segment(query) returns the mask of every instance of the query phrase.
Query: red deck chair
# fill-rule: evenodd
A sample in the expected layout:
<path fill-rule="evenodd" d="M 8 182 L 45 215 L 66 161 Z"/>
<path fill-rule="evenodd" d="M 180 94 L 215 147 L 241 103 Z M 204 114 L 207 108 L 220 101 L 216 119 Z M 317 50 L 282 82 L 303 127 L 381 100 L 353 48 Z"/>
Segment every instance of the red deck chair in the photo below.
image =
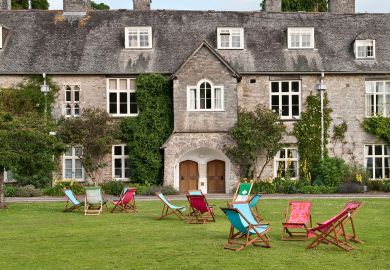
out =
<path fill-rule="evenodd" d="M 349 201 L 341 211 L 340 213 L 344 211 L 345 210 L 349 210 L 350 214 L 348 218 L 344 220 L 342 226 L 339 227 L 337 231 L 338 234 L 343 236 L 345 241 L 349 240 L 358 243 L 363 243 L 357 236 L 355 226 L 353 219 L 353 218 L 357 213 L 359 209 L 363 206 L 363 202 L 351 201 Z M 352 232 L 347 234 L 346 227 L 349 224 L 351 224 L 351 228 Z M 316 224 L 321 225 L 329 221 L 330 220 L 328 220 L 321 223 Z"/>
<path fill-rule="evenodd" d="M 191 224 L 203 224 L 207 222 L 215 222 L 215 218 L 214 211 L 213 207 L 209 205 L 206 198 L 202 192 L 200 191 L 189 191 L 186 195 L 190 205 L 190 212 L 188 218 L 188 223 Z"/>
<path fill-rule="evenodd" d="M 307 228 L 312 227 L 311 210 L 312 205 L 311 202 L 305 201 L 290 201 L 285 212 L 285 222 L 283 222 L 282 240 L 307 240 Z"/>
<path fill-rule="evenodd" d="M 354 248 L 344 239 L 342 240 L 339 232 L 345 230 L 343 229 L 344 225 L 343 225 L 350 217 L 352 212 L 356 209 L 352 204 L 351 206 L 344 209 L 340 213 L 324 222 L 320 225 L 314 228 L 307 229 L 308 237 L 311 238 L 315 238 L 313 242 L 308 245 L 307 249 L 311 248 L 315 248 L 317 246 L 321 243 L 329 244 L 333 244 L 342 249 L 346 251 L 352 251 Z"/>
<path fill-rule="evenodd" d="M 122 193 L 119 199 L 113 201 L 114 207 L 111 212 L 113 213 L 116 212 L 137 212 L 137 208 L 135 200 L 135 195 L 137 188 L 127 188 Z"/>

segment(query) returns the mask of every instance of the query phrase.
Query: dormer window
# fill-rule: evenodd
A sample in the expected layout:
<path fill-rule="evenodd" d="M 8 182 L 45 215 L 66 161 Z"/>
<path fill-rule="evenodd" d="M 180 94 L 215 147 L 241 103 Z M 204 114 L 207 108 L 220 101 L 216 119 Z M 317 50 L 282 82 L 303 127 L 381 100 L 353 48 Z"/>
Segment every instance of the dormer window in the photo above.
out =
<path fill-rule="evenodd" d="M 125 48 L 130 49 L 151 49 L 152 47 L 152 27 L 126 27 L 125 30 Z"/>
<path fill-rule="evenodd" d="M 244 49 L 244 29 L 242 28 L 230 28 L 222 27 L 217 29 L 218 41 L 218 49 Z"/>
<path fill-rule="evenodd" d="M 355 43 L 355 55 L 356 59 L 374 59 L 375 57 L 375 40 L 356 40 Z"/>
<path fill-rule="evenodd" d="M 302 28 L 292 27 L 294 28 L 288 28 L 288 49 L 314 49 L 314 28 L 310 27 L 306 27 Z"/>

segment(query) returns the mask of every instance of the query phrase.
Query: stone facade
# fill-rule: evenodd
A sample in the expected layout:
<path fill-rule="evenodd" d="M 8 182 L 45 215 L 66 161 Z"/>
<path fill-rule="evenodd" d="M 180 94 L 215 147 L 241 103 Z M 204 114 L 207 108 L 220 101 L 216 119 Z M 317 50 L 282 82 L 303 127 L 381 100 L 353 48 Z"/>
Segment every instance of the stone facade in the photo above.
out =
<path fill-rule="evenodd" d="M 133 0 L 133 10 L 137 10 L 141 11 L 150 10 L 151 6 L 151 2 L 153 2 L 150 0 Z"/>
<path fill-rule="evenodd" d="M 0 0 L 0 10 L 11 10 L 11 0 Z"/>
<path fill-rule="evenodd" d="M 354 14 L 355 12 L 355 0 L 329 0 L 328 6 L 330 14 L 331 13 L 343 13 Z"/>
<path fill-rule="evenodd" d="M 91 0 L 63 0 L 63 7 L 64 13 L 84 13 L 88 10 L 91 9 Z"/>
<path fill-rule="evenodd" d="M 263 10 L 267 12 L 281 12 L 282 8 L 282 0 L 264 0 L 263 5 Z"/>

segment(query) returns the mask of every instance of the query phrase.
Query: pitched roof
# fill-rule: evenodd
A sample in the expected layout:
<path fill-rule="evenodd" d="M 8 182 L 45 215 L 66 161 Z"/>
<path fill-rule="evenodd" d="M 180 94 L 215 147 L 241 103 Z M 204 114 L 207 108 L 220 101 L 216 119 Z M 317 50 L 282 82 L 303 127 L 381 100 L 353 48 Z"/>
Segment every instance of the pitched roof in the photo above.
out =
<path fill-rule="evenodd" d="M 350 14 L 238 12 L 184 11 L 154 10 L 150 11 L 114 10 L 110 11 L 91 11 L 85 18 L 64 18 L 61 11 L 0 11 L 0 24 L 10 29 L 5 41 L 5 45 L 0 51 L 0 73 L 25 74 L 35 73 L 122 74 L 135 74 L 149 72 L 173 74 L 204 39 L 216 49 L 217 37 L 217 27 L 228 26 L 244 27 L 245 33 L 245 50 L 217 50 L 224 60 L 240 74 L 251 73 L 312 72 L 359 72 L 388 73 L 390 69 L 390 14 Z M 153 50 L 130 50 L 124 48 L 124 30 L 125 26 L 153 26 Z M 311 26 L 315 28 L 315 50 L 287 50 L 287 27 Z M 364 35 L 376 40 L 376 61 L 357 61 L 354 56 L 353 43 L 356 38 Z"/>

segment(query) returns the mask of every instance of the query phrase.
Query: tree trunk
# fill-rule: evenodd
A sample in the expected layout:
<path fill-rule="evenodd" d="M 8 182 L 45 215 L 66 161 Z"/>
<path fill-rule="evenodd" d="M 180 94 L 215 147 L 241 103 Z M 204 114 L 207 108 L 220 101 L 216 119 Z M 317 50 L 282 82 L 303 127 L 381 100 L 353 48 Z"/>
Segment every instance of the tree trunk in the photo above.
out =
<path fill-rule="evenodd" d="M 4 169 L 2 168 L 0 168 L 0 209 L 4 209 L 6 207 L 5 202 L 5 196 L 4 191 L 5 193 L 4 182 Z"/>

